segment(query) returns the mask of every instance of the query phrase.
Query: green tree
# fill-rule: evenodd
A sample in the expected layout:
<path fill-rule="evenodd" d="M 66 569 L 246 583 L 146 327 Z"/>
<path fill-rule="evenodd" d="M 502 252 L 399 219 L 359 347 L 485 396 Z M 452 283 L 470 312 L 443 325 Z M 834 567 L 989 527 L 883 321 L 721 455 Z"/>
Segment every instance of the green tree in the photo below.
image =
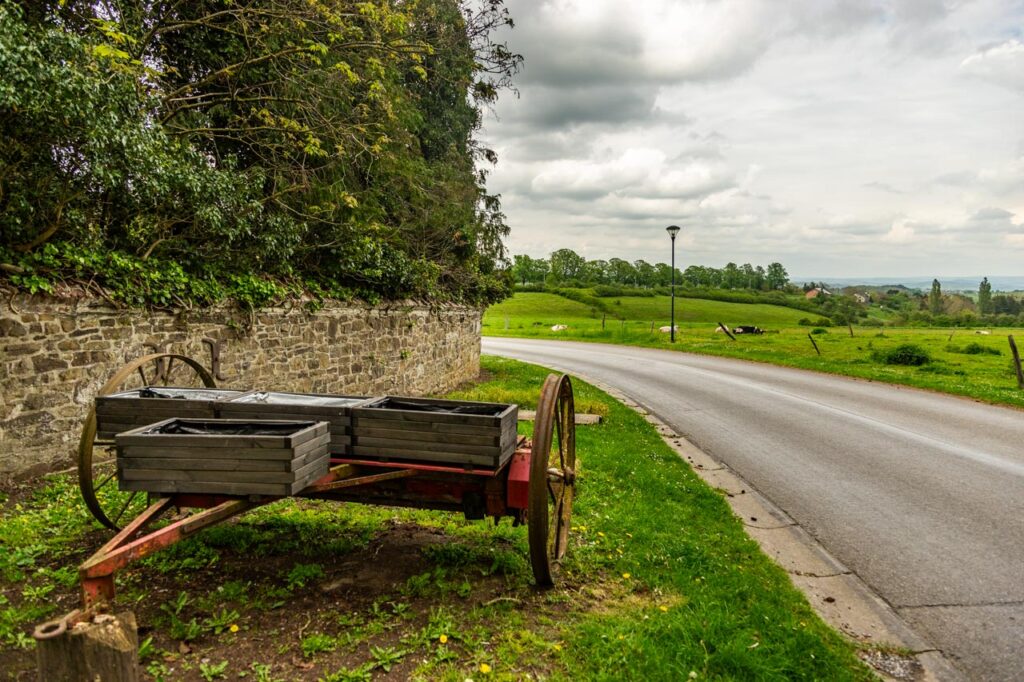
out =
<path fill-rule="evenodd" d="M 570 249 L 562 248 L 551 253 L 549 258 L 550 274 L 551 279 L 556 283 L 560 283 L 572 280 L 581 280 L 584 271 L 585 259 Z"/>
<path fill-rule="evenodd" d="M 0 0 L 0 246 L 3 258 L 43 259 L 43 249 L 57 243 L 57 252 L 79 254 L 57 263 L 47 250 L 47 271 L 91 278 L 92 253 L 133 263 L 170 262 L 200 280 L 224 280 L 256 274 L 387 296 L 448 296 L 486 301 L 502 294 L 505 224 L 498 199 L 485 191 L 486 166 L 497 158 L 477 140 L 482 113 L 516 72 L 521 59 L 491 37 L 512 22 L 500 1 L 420 0 L 414 3 L 284 0 L 165 2 L 58 0 L 19 3 Z"/>
<path fill-rule="evenodd" d="M 992 288 L 986 276 L 979 285 L 977 304 L 979 312 L 984 315 L 993 313 L 992 294 Z"/>
<path fill-rule="evenodd" d="M 641 287 L 649 288 L 655 286 L 656 274 L 656 270 L 654 266 L 643 260 L 638 260 L 633 262 L 633 267 L 636 273 L 637 285 Z"/>
<path fill-rule="evenodd" d="M 773 262 L 768 266 L 765 277 L 767 286 L 769 290 L 777 290 L 784 289 L 789 282 L 789 277 L 788 273 L 782 264 L 777 262 Z"/>
<path fill-rule="evenodd" d="M 612 258 L 608 261 L 610 280 L 618 285 L 628 285 L 639 286 L 639 274 L 635 266 L 628 261 L 618 258 Z"/>
<path fill-rule="evenodd" d="M 513 277 L 516 281 L 522 284 L 539 283 L 543 283 L 548 272 L 548 265 L 546 259 L 535 259 L 527 255 L 515 255 L 513 258 L 513 264 L 511 269 Z"/>
<path fill-rule="evenodd" d="M 943 313 L 943 299 L 940 282 L 936 279 L 933 280 L 928 298 L 928 308 L 932 315 L 937 315 Z"/>

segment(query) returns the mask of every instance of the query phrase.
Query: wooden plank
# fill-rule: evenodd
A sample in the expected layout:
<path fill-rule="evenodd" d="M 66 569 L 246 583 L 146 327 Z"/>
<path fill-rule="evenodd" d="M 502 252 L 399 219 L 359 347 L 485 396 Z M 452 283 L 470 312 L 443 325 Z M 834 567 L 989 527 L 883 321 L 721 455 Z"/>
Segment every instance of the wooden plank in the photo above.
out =
<path fill-rule="evenodd" d="M 381 438 L 407 440 L 418 442 L 430 442 L 488 446 L 495 446 L 500 444 L 500 434 L 492 430 L 488 435 L 470 435 L 446 433 L 438 433 L 431 431 L 413 431 L 397 429 L 384 429 L 368 427 L 360 428 L 358 438 Z"/>
<path fill-rule="evenodd" d="M 352 423 L 350 414 L 339 415 L 328 411 L 324 411 L 309 413 L 290 410 L 270 410 L 248 404 L 231 407 L 220 407 L 219 412 L 221 417 L 240 420 L 249 420 L 254 419 L 258 420 L 299 421 L 325 421 L 340 427 L 348 427 Z M 224 406 L 232 405 L 232 403 L 225 403 Z"/>
<path fill-rule="evenodd" d="M 353 421 L 361 419 L 374 419 L 376 414 L 387 415 L 383 418 L 400 421 L 417 422 L 431 422 L 448 424 L 481 425 L 494 427 L 500 426 L 501 420 L 495 416 L 470 415 L 434 412 L 420 412 L 386 408 L 363 407 L 352 409 Z"/>
<path fill-rule="evenodd" d="M 410 459 L 423 462 L 469 464 L 484 466 L 490 468 L 495 468 L 500 460 L 496 457 L 491 457 L 460 453 L 428 452 L 403 448 L 387 448 L 373 447 L 356 444 L 351 447 L 352 456 L 380 459 Z"/>
<path fill-rule="evenodd" d="M 461 453 L 470 455 L 477 454 L 490 457 L 500 454 L 500 447 L 496 445 L 491 446 L 454 444 L 445 442 L 428 442 L 416 440 L 366 437 L 358 435 L 355 439 L 355 445 L 371 447 L 388 448 L 397 448 L 420 451 L 425 453 L 436 452 Z"/>
<path fill-rule="evenodd" d="M 293 471 L 218 471 L 171 469 L 148 469 L 120 468 L 119 479 L 123 481 L 137 481 L 141 480 L 160 481 L 181 481 L 223 483 L 289 483 L 305 479 L 314 474 L 325 475 L 329 467 L 328 457 L 324 454 L 303 465 L 301 469 Z"/>
<path fill-rule="evenodd" d="M 144 480 L 142 481 L 119 481 L 119 489 L 123 491 L 137 491 L 167 493 L 195 493 L 237 495 L 251 495 L 255 494 L 275 496 L 287 496 L 293 493 L 293 484 L 226 483 L 183 481 L 156 481 Z"/>
<path fill-rule="evenodd" d="M 455 424 L 450 424 L 435 422 L 416 422 L 404 420 L 387 418 L 387 412 L 382 410 L 377 414 L 370 414 L 366 416 L 354 416 L 353 421 L 353 431 L 363 428 L 386 429 L 409 431 L 459 434 L 470 435 L 490 435 L 494 433 L 497 427 L 493 425 Z"/>
<path fill-rule="evenodd" d="M 292 448 L 328 432 L 328 423 L 318 422 L 302 428 L 294 434 L 282 436 L 244 435 L 208 435 L 144 433 L 148 427 L 142 427 L 117 436 L 116 442 L 120 446 L 138 445 L 152 447 L 185 447 L 192 446 L 206 448 L 251 448 L 255 449 L 266 448 Z M 290 422 L 265 421 L 269 424 L 284 423 L 296 423 Z"/>
<path fill-rule="evenodd" d="M 292 459 L 284 460 L 240 458 L 226 459 L 171 457 L 167 458 L 155 457 L 122 457 L 118 459 L 118 465 L 125 469 L 168 469 L 220 471 L 275 471 L 292 472 L 323 456 L 319 450 Z"/>
<path fill-rule="evenodd" d="M 329 445 L 331 435 L 325 434 L 293 448 L 241 448 L 237 454 L 232 454 L 224 448 L 172 447 L 129 446 L 118 447 L 118 458 L 218 458 L 236 459 L 248 461 L 257 460 L 290 460 L 296 457 L 300 457 Z"/>

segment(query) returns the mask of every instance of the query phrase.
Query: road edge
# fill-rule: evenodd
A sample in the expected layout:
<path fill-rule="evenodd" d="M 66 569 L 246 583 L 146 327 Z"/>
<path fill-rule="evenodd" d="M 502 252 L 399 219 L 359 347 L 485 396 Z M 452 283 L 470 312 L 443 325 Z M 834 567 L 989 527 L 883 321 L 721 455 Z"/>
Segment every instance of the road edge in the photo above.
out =
<path fill-rule="evenodd" d="M 742 522 L 747 533 L 788 575 L 793 585 L 804 594 L 810 605 L 823 620 L 852 641 L 874 647 L 907 649 L 918 663 L 922 674 L 912 678 L 929 682 L 965 682 L 969 678 L 950 662 L 943 652 L 926 641 L 897 613 L 893 607 L 823 547 L 813 536 L 727 465 L 717 460 L 670 427 L 655 413 L 618 389 L 592 377 L 546 364 L 547 366 L 579 378 L 598 388 L 645 417 L 655 428 L 666 444 L 680 456 L 704 482 L 724 495 L 733 512 Z M 891 676 L 870 661 L 862 658 L 882 679 L 903 681 L 909 678 Z"/>

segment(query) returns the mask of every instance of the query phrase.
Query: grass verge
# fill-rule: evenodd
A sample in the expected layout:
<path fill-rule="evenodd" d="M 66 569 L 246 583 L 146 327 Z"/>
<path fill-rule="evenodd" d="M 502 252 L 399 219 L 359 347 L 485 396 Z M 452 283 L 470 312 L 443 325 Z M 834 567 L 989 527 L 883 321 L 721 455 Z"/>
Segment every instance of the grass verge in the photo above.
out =
<path fill-rule="evenodd" d="M 845 327 L 816 328 L 796 325 L 797 319 L 815 316 L 779 306 L 739 304 L 691 299 L 677 299 L 678 329 L 674 346 L 658 328 L 668 325 L 668 297 L 624 299 L 620 309 L 628 313 L 625 320 L 607 318 L 579 303 L 548 294 L 518 293 L 511 299 L 486 310 L 481 331 L 486 336 L 574 340 L 667 349 L 742 359 L 911 386 L 963 396 L 997 404 L 1024 407 L 1024 391 L 1019 390 L 1006 336 L 1013 334 L 1024 347 L 1024 330 L 999 328 L 981 336 L 968 329 L 910 328 L 853 326 L 853 337 Z M 886 364 L 882 359 L 887 353 L 908 342 L 926 351 L 931 361 L 914 367 Z M 714 329 L 718 321 L 727 325 L 752 324 L 770 330 L 765 335 L 739 335 L 734 342 Z M 554 324 L 568 324 L 568 330 L 551 331 Z"/>
<path fill-rule="evenodd" d="M 822 623 L 782 570 L 761 553 L 720 495 L 701 482 L 639 415 L 588 384 L 575 382 L 579 405 L 607 416 L 603 425 L 582 427 L 577 432 L 581 469 L 571 546 L 560 585 L 542 592 L 530 587 L 525 528 L 463 520 L 451 514 L 288 499 L 202 533 L 119 574 L 117 606 L 134 609 L 139 619 L 143 663 L 153 680 L 252 679 L 256 680 L 485 679 L 624 680 L 752 679 L 763 680 L 867 680 L 873 674 L 858 661 L 853 645 Z M 73 608 L 77 599 L 73 567 L 101 543 L 106 534 L 88 520 L 69 476 L 57 476 L 41 487 L 11 491 L 0 510 L 0 543 L 12 551 L 0 554 L 0 670 L 13 679 L 33 669 L 29 627 L 44 617 Z M 514 401 L 532 409 L 547 370 L 507 360 L 484 358 L 490 380 L 457 393 L 464 398 Z"/>

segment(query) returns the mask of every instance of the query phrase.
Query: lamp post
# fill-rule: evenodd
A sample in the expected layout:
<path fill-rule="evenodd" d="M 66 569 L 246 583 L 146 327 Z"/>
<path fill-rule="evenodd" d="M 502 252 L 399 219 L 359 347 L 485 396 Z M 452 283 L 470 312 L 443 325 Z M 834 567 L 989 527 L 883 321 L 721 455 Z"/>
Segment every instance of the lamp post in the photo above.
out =
<path fill-rule="evenodd" d="M 666 229 L 670 236 L 672 244 L 671 269 L 671 310 L 670 333 L 670 342 L 674 344 L 675 338 L 675 318 L 674 314 L 675 304 L 675 243 L 676 237 L 681 228 L 675 225 L 669 225 Z"/>

